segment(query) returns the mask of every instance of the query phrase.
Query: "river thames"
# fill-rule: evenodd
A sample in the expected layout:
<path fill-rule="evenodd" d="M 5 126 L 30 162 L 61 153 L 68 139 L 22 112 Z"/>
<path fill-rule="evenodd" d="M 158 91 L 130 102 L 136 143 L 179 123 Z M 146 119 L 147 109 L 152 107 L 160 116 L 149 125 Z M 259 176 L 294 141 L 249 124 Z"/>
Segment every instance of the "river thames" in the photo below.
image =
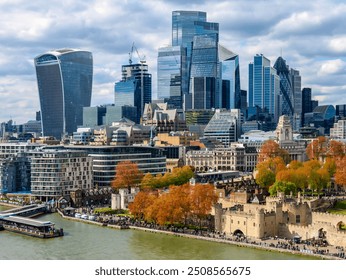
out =
<path fill-rule="evenodd" d="M 119 230 L 78 222 L 70 221 L 62 218 L 56 213 L 42 216 L 38 218 L 39 220 L 55 222 L 57 228 L 63 228 L 65 236 L 59 238 L 47 239 L 36 238 L 6 231 L 0 231 L 0 259 L 5 260 L 305 260 L 310 260 L 317 259 L 312 257 L 267 251 L 213 242 L 153 233 L 133 230 Z M 0 211 L 8 209 L 0 205 Z"/>

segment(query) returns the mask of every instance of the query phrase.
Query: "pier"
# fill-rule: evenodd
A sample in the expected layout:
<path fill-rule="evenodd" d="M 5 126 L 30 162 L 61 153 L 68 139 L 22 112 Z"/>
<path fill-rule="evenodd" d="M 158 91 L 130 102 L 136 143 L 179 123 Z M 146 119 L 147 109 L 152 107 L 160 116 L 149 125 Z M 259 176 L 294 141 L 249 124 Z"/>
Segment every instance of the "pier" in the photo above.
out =
<path fill-rule="evenodd" d="M 34 204 L 21 207 L 0 212 L 0 230 L 6 230 L 23 234 L 35 237 L 44 238 L 49 238 L 63 236 L 64 234 L 63 229 L 55 229 L 53 222 L 47 221 L 44 222 L 29 218 L 46 213 L 48 210 L 46 205 L 40 205 Z"/>
<path fill-rule="evenodd" d="M 43 205 L 33 204 L 31 205 L 27 205 L 22 207 L 16 208 L 11 209 L 3 211 L 0 212 L 0 220 L 3 218 L 11 216 L 12 216 L 32 217 L 46 213 L 48 210 L 46 205 Z"/>

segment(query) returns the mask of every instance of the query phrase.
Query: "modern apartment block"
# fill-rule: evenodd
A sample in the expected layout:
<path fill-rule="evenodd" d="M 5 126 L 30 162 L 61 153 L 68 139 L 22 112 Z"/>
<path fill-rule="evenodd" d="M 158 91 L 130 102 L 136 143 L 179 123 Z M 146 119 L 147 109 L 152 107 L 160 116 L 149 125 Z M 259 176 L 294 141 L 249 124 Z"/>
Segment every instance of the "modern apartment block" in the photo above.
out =
<path fill-rule="evenodd" d="M 60 140 L 65 134 L 71 134 L 77 130 L 77 126 L 82 125 L 83 121 L 83 107 L 90 107 L 92 87 L 93 64 L 93 60 L 91 52 L 72 49 L 60 49 L 41 54 L 34 59 L 36 71 L 41 110 L 41 116 L 43 136 L 52 136 Z"/>
<path fill-rule="evenodd" d="M 69 196 L 70 191 L 77 188 L 84 190 L 91 189 L 93 186 L 93 167 L 92 158 L 89 157 L 86 152 L 82 151 L 47 149 L 35 152 L 31 159 L 31 194 L 43 201 L 48 201 L 52 199 L 57 199 L 63 196 Z"/>
<path fill-rule="evenodd" d="M 164 154 L 162 149 L 148 146 L 64 146 L 64 148 L 68 149 L 81 151 L 87 153 L 92 160 L 93 164 L 93 179 L 95 186 L 102 188 L 105 187 L 109 187 L 116 174 L 116 164 L 122 161 L 131 161 L 137 163 L 139 168 L 143 173 L 162 174 L 166 172 L 166 157 Z"/>

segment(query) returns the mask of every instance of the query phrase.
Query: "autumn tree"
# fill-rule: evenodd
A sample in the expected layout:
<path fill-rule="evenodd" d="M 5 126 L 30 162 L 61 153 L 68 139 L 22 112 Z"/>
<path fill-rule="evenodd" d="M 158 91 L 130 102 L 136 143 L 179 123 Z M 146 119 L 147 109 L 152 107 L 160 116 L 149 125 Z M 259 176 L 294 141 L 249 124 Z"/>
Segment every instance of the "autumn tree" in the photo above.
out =
<path fill-rule="evenodd" d="M 133 202 L 129 204 L 129 210 L 134 217 L 140 219 L 146 219 L 146 209 L 151 205 L 157 200 L 157 194 L 155 193 L 150 192 L 146 191 L 140 191 L 135 197 Z"/>
<path fill-rule="evenodd" d="M 200 225 L 203 218 L 205 218 L 211 212 L 212 208 L 212 207 L 218 200 L 218 198 L 215 192 L 215 189 L 213 185 L 209 184 L 197 184 L 192 187 L 191 196 L 191 209 L 194 216 L 200 221 Z"/>
<path fill-rule="evenodd" d="M 339 160 L 345 156 L 346 148 L 345 144 L 339 141 L 334 140 L 330 140 L 328 144 L 328 149 L 327 156 L 335 160 Z"/>
<path fill-rule="evenodd" d="M 299 161 L 295 160 L 292 160 L 289 164 L 289 168 L 295 170 L 300 168 L 303 167 L 303 163 Z"/>
<path fill-rule="evenodd" d="M 309 179 L 309 184 L 312 190 L 313 190 L 319 193 L 321 192 L 321 190 L 327 187 L 329 182 L 330 182 L 330 177 L 328 172 L 326 169 L 320 168 L 321 169 L 313 170 L 312 169 Z"/>
<path fill-rule="evenodd" d="M 344 186 L 346 185 L 346 156 L 345 156 L 340 159 L 340 160 L 336 162 L 336 171 L 334 176 L 335 182 L 336 184 Z"/>
<path fill-rule="evenodd" d="M 325 161 L 323 165 L 323 168 L 327 170 L 329 174 L 330 177 L 333 177 L 336 171 L 337 166 L 336 163 L 335 159 L 334 158 L 336 157 L 332 158 L 328 157 Z"/>
<path fill-rule="evenodd" d="M 280 157 L 285 161 L 287 161 L 289 157 L 287 151 L 281 148 L 280 147 L 278 143 L 277 143 L 273 140 L 266 140 L 261 147 L 260 151 L 258 155 L 258 161 L 259 163 L 264 161 L 270 158 Z"/>
<path fill-rule="evenodd" d="M 182 222 L 186 225 L 188 217 L 191 215 L 192 204 L 191 203 L 191 194 L 192 188 L 189 184 L 185 184 L 181 186 L 171 186 L 169 189 L 169 203 L 173 206 L 172 217 L 175 222 Z"/>
<path fill-rule="evenodd" d="M 275 176 L 274 172 L 273 172 L 267 168 L 263 167 L 262 167 L 258 169 L 256 175 L 256 183 L 260 186 L 266 188 L 270 187 L 275 181 Z"/>
<path fill-rule="evenodd" d="M 116 170 L 116 174 L 114 179 L 111 184 L 113 188 L 117 189 L 122 188 L 127 188 L 137 186 L 139 185 L 143 177 L 143 172 L 139 170 L 138 165 L 139 164 L 129 161 L 122 161 L 117 164 L 115 170 Z"/>
<path fill-rule="evenodd" d="M 306 152 L 309 159 L 317 159 L 317 160 L 326 155 L 327 149 L 327 138 L 323 136 L 321 136 L 316 139 L 315 139 L 309 143 L 306 149 Z"/>
<path fill-rule="evenodd" d="M 274 158 L 268 158 L 264 161 L 257 164 L 256 169 L 256 183 L 262 187 L 268 188 L 268 187 L 272 185 L 275 181 L 276 174 L 280 171 L 285 169 L 286 168 L 284 160 L 280 157 L 276 157 Z"/>

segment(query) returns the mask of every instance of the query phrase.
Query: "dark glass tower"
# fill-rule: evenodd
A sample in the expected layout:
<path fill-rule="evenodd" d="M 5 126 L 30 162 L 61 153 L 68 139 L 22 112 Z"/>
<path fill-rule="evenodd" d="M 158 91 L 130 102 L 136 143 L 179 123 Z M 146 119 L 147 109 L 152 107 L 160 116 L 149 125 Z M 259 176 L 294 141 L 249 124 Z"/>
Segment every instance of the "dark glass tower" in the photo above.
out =
<path fill-rule="evenodd" d="M 185 109 L 191 108 L 191 96 L 185 97 L 189 94 L 191 78 L 190 75 L 191 70 L 192 50 L 192 44 L 195 36 L 213 34 L 219 34 L 219 23 L 207 22 L 207 15 L 205 12 L 195 11 L 172 11 L 172 46 L 180 46 L 187 50 L 180 52 L 186 56 L 186 62 L 182 61 L 181 67 L 182 67 L 181 75 L 182 94 L 185 100 L 188 105 L 184 105 Z M 198 76 L 201 77 L 207 77 L 205 76 Z"/>
<path fill-rule="evenodd" d="M 241 109 L 241 98 L 240 77 L 239 60 L 239 56 L 231 51 L 220 45 L 219 46 L 219 59 L 221 66 L 222 91 L 222 108 L 229 109 Z"/>
<path fill-rule="evenodd" d="M 137 118 L 136 122 L 139 123 L 146 103 L 151 103 L 152 91 L 152 77 L 150 73 L 148 73 L 148 65 L 143 63 L 138 64 L 131 64 L 122 66 L 122 80 L 115 83 L 115 103 L 114 101 L 115 106 L 133 106 L 137 108 Z"/>
<path fill-rule="evenodd" d="M 186 48 L 179 46 L 172 47 L 165 47 L 159 48 L 158 54 L 157 65 L 157 81 L 158 83 L 157 87 L 157 91 L 158 99 L 160 99 L 177 109 L 182 109 L 183 103 L 183 92 L 187 92 L 187 83 L 186 54 Z"/>
<path fill-rule="evenodd" d="M 249 90 L 248 94 L 249 98 L 249 103 L 248 105 L 251 111 L 256 107 L 260 108 L 264 112 L 266 112 L 274 116 L 274 120 L 277 121 L 279 116 L 279 105 L 278 98 L 280 91 L 280 77 L 276 74 L 276 70 L 270 66 L 270 60 L 261 54 L 262 55 L 257 54 L 254 58 L 254 62 L 249 64 Z"/>
<path fill-rule="evenodd" d="M 71 134 L 76 131 L 78 126 L 83 124 L 83 107 L 90 107 L 92 88 L 93 64 L 92 52 L 70 49 L 58 49 L 60 50 L 51 51 L 38 56 L 34 59 L 36 71 L 41 110 L 42 131 L 44 136 L 52 136 L 60 140 L 64 134 Z"/>
<path fill-rule="evenodd" d="M 282 100 L 281 115 L 287 115 L 291 117 L 293 116 L 294 112 L 294 95 L 292 77 L 291 77 L 289 68 L 286 64 L 286 61 L 281 57 L 279 57 L 276 61 L 274 65 L 274 67 L 277 71 L 277 75 L 279 75 L 280 79 L 280 93 Z"/>

